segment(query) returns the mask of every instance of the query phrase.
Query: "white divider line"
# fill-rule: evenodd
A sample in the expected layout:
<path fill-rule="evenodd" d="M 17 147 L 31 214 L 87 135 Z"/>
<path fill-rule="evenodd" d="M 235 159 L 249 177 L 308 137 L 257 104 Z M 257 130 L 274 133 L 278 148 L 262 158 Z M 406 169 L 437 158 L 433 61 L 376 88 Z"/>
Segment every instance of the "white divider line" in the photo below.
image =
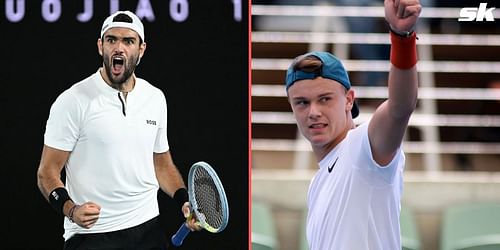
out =
<path fill-rule="evenodd" d="M 459 153 L 462 154 L 500 154 L 500 143 L 463 142 L 441 142 L 437 143 L 436 147 L 429 147 L 425 142 L 403 141 L 403 150 L 407 153 L 432 153 L 455 154 Z M 308 151 L 312 152 L 310 145 L 304 145 L 300 148 L 295 147 L 295 140 L 291 139 L 252 139 L 252 151 L 288 151 L 293 152 L 297 150 Z"/>
<path fill-rule="evenodd" d="M 282 32 L 260 31 L 252 31 L 252 43 L 320 43 L 343 44 L 390 44 L 388 33 L 343 33 L 321 32 Z M 417 45 L 439 45 L 462 46 L 500 46 L 500 35 L 492 35 L 452 34 L 418 34 L 419 41 L 418 39 Z"/>
<path fill-rule="evenodd" d="M 341 6 L 295 5 L 252 5 L 252 16 L 323 16 L 336 17 L 334 16 L 343 17 L 375 17 L 384 18 L 384 6 Z M 460 8 L 434 7 L 428 7 L 426 6 L 424 11 L 420 14 L 420 18 L 443 18 L 458 19 L 460 14 Z M 496 9 L 492 12 L 495 17 L 499 17 L 500 10 Z M 476 6 L 462 6 L 465 7 L 478 7 L 478 3 Z M 496 6 L 487 6 L 491 8 Z"/>
<path fill-rule="evenodd" d="M 420 60 L 417 64 L 418 71 L 421 72 L 460 73 L 496 73 L 500 72 L 500 62 L 478 61 L 434 61 Z M 343 63 L 347 71 L 364 71 L 369 72 L 373 71 L 382 72 L 388 72 L 390 68 L 390 62 L 386 60 L 343 60 Z M 258 58 L 252 58 L 252 70 L 286 70 L 293 59 L 280 59 Z"/>
<path fill-rule="evenodd" d="M 500 115 L 456 115 L 434 114 L 425 114 L 413 113 L 409 121 L 409 126 L 416 126 L 420 127 L 427 126 L 452 127 L 500 127 Z M 252 124 L 297 124 L 291 112 L 270 112 L 252 111 Z M 360 124 L 369 120 L 373 114 L 371 113 L 360 113 L 359 117 L 353 120 L 356 124 Z"/>
<path fill-rule="evenodd" d="M 420 99 L 454 100 L 500 100 L 500 89 L 476 88 L 452 88 L 448 87 L 438 88 L 420 87 L 418 97 Z M 286 93 L 284 85 L 280 85 L 252 84 L 252 96 L 261 97 L 286 97 Z M 388 97 L 387 87 L 376 87 L 356 86 L 359 84 L 353 83 L 353 88 L 355 91 L 356 98 L 377 99 L 384 99 Z"/>

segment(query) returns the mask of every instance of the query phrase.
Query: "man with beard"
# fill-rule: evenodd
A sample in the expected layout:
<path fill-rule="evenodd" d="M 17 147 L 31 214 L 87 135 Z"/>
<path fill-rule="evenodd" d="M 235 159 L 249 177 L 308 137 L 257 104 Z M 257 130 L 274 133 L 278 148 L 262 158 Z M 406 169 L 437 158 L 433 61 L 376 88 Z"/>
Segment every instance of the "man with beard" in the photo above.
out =
<path fill-rule="evenodd" d="M 60 95 L 53 104 L 47 121 L 42 154 L 38 172 L 38 188 L 55 210 L 65 216 L 64 227 L 65 249 L 164 249 L 167 243 L 165 235 L 160 224 L 157 194 L 159 188 L 177 201 L 185 217 L 190 215 L 190 207 L 184 182 L 170 155 L 167 137 L 167 109 L 165 96 L 161 91 L 144 80 L 136 77 L 134 71 L 145 51 L 146 47 L 143 25 L 138 17 L 129 11 L 119 11 L 108 17 L 103 23 L 100 37 L 97 42 L 98 50 L 103 59 L 103 67 L 89 77 L 75 84 Z M 200 230 L 192 218 L 188 223 L 190 230 Z M 66 173 L 65 185 L 61 179 L 61 172 L 64 166 Z"/>

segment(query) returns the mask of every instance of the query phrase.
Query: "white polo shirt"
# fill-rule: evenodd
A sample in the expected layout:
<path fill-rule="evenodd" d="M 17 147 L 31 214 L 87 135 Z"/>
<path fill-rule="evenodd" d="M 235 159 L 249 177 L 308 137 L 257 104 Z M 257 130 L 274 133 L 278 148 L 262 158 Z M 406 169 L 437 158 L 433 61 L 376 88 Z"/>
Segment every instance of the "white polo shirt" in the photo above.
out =
<path fill-rule="evenodd" d="M 167 109 L 165 96 L 162 91 L 140 78 L 136 78 L 134 89 L 128 93 L 126 100 L 121 96 L 119 91 L 109 86 L 103 79 L 99 71 L 63 92 L 52 105 L 46 127 L 44 142 L 49 147 L 71 152 L 66 167 L 66 187 L 72 200 L 78 204 L 93 201 L 101 206 L 100 216 L 96 224 L 91 229 L 84 229 L 65 218 L 64 226 L 65 230 L 64 236 L 66 240 L 76 233 L 94 233 L 114 231 L 128 228 L 138 225 L 159 215 L 157 196 L 159 185 L 154 171 L 153 152 L 159 153 L 168 151 L 167 128 Z"/>
<path fill-rule="evenodd" d="M 373 159 L 368 136 L 368 121 L 358 127 L 349 131 L 345 139 L 340 143 L 325 157 L 319 163 L 319 169 L 309 186 L 308 200 L 307 239 L 311 250 L 390 250 L 401 249 L 399 218 L 400 210 L 400 202 L 403 185 L 403 171 L 405 159 L 403 152 L 399 149 L 393 160 L 386 166 L 380 166 Z"/>

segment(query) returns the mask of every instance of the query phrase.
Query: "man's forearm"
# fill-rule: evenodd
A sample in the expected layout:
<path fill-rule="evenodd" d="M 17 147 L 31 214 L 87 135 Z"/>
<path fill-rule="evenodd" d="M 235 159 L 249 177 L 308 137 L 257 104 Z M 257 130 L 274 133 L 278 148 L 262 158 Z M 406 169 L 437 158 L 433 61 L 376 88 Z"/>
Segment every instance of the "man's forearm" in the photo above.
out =
<path fill-rule="evenodd" d="M 418 85 L 418 76 L 416 68 L 417 59 L 416 42 L 416 34 L 412 33 L 410 36 L 404 37 L 398 35 L 391 31 L 391 52 L 390 56 L 391 68 L 389 73 L 388 86 L 389 95 L 388 102 L 391 115 L 397 119 L 407 117 L 412 113 L 416 106 Z"/>
<path fill-rule="evenodd" d="M 409 116 L 414 110 L 416 108 L 418 88 L 418 78 L 416 68 L 415 66 L 410 69 L 399 69 L 392 65 L 389 75 L 388 88 L 389 94 L 388 103 L 391 115 L 395 118 L 404 118 Z"/>

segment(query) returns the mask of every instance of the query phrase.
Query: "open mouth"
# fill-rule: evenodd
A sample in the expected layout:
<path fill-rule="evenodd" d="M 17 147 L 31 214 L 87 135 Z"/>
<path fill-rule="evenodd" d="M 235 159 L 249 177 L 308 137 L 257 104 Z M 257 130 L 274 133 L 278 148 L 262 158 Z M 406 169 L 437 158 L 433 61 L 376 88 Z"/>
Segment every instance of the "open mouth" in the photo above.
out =
<path fill-rule="evenodd" d="M 323 128 L 327 126 L 327 124 L 321 123 L 317 123 L 309 125 L 309 128 L 312 129 L 316 129 Z"/>
<path fill-rule="evenodd" d="M 119 75 L 123 70 L 124 64 L 124 58 L 121 56 L 114 56 L 112 59 L 112 64 L 113 74 Z"/>

